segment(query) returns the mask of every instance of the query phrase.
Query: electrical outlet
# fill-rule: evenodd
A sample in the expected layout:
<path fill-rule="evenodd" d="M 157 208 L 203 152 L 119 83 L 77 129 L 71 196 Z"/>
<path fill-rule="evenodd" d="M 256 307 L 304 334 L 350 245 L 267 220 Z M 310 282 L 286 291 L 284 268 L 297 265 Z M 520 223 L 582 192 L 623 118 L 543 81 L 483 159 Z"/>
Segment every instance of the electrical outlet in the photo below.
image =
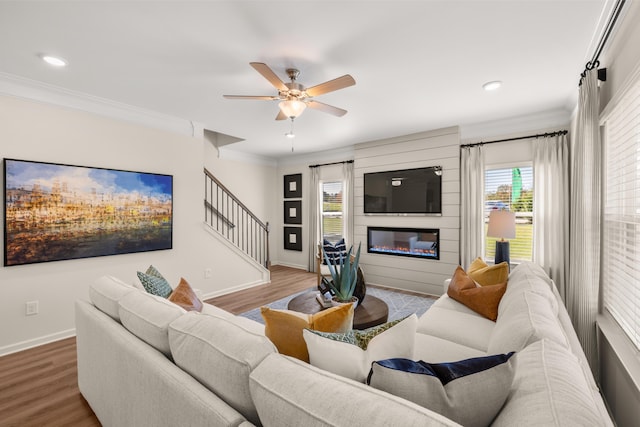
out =
<path fill-rule="evenodd" d="M 39 311 L 39 302 L 37 301 L 28 301 L 30 302 L 26 302 L 25 307 L 26 305 L 26 315 L 28 316 L 33 315 L 37 315 Z"/>
<path fill-rule="evenodd" d="M 208 279 L 212 277 L 212 269 L 210 268 L 206 268 L 204 271 L 204 276 L 207 280 Z"/>

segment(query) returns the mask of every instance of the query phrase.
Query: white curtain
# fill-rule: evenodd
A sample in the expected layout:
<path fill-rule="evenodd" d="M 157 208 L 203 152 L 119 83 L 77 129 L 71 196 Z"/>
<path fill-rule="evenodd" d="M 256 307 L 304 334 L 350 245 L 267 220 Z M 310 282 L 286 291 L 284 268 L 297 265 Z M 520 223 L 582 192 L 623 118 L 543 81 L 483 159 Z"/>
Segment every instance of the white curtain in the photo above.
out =
<path fill-rule="evenodd" d="M 316 272 L 316 261 L 317 245 L 319 241 L 320 227 L 320 216 L 319 207 L 320 195 L 319 186 L 320 176 L 319 178 L 320 171 L 318 167 L 310 167 L 309 206 L 309 236 L 308 243 L 309 247 L 308 256 L 308 271 L 312 272 Z"/>
<path fill-rule="evenodd" d="M 598 369 L 595 322 L 598 309 L 600 265 L 601 175 L 601 166 L 602 152 L 598 121 L 599 100 L 597 76 L 597 68 L 587 72 L 580 87 L 578 109 L 576 120 L 576 130 L 572 139 L 571 152 L 570 239 L 569 282 L 566 291 L 566 306 L 583 348 L 595 377 L 598 378 Z"/>
<path fill-rule="evenodd" d="M 345 241 L 348 248 L 353 244 L 355 248 L 355 242 L 353 241 L 354 231 L 354 197 L 353 192 L 354 170 L 354 162 L 344 162 L 343 167 L 344 192 L 343 197 L 343 218 L 345 226 Z"/>
<path fill-rule="evenodd" d="M 565 299 L 568 278 L 569 230 L 569 153 L 566 135 L 559 135 L 550 137 L 533 140 L 533 159 L 535 195 L 533 209 L 534 238 L 533 255 L 533 261 L 542 266 L 557 285 L 561 297 Z"/>
<path fill-rule="evenodd" d="M 473 260 L 482 255 L 484 242 L 484 220 L 483 216 L 484 182 L 484 153 L 481 145 L 461 148 L 461 221 L 460 250 L 460 264 L 466 270 Z"/>

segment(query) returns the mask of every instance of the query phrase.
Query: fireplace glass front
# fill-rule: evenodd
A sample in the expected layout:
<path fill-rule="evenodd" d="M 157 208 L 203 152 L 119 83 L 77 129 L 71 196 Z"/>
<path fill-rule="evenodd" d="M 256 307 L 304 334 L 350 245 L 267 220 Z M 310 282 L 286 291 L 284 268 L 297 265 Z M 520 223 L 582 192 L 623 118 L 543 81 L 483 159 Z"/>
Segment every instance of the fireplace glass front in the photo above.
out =
<path fill-rule="evenodd" d="M 423 258 L 430 259 L 439 260 L 439 229 L 394 228 L 386 227 L 367 227 L 368 233 L 368 238 L 367 245 L 369 253 Z"/>

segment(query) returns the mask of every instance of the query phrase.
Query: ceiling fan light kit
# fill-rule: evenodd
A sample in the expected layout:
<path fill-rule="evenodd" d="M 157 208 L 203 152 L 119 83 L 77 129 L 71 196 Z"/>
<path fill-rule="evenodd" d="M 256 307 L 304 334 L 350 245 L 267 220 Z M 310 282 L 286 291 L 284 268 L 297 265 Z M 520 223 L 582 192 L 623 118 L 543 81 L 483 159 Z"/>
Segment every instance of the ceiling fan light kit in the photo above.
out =
<path fill-rule="evenodd" d="M 295 99 L 287 100 L 279 102 L 279 107 L 282 112 L 288 117 L 292 119 L 297 117 L 302 114 L 302 112 L 306 109 L 307 105 L 303 102 Z"/>
<path fill-rule="evenodd" d="M 266 64 L 257 62 L 252 62 L 249 64 L 274 86 L 278 91 L 278 95 L 262 96 L 228 95 L 222 95 L 227 99 L 262 100 L 280 101 L 278 105 L 280 110 L 275 120 L 284 120 L 288 118 L 292 120 L 300 116 L 307 107 L 314 109 L 340 117 L 347 113 L 346 110 L 316 101 L 313 98 L 320 95 L 355 85 L 355 80 L 348 74 L 312 87 L 308 88 L 296 81 L 300 73 L 298 69 L 290 68 L 286 69 L 287 74 L 291 81 L 285 84 Z M 294 136 L 292 131 L 286 134 L 290 138 Z"/>

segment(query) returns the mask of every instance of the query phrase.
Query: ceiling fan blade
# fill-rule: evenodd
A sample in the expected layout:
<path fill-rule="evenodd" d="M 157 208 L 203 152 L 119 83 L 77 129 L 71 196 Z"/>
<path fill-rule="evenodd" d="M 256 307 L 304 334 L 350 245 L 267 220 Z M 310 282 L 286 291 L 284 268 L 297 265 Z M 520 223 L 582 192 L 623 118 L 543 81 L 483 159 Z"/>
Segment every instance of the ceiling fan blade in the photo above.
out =
<path fill-rule="evenodd" d="M 257 62 L 251 62 L 250 65 L 264 77 L 277 89 L 281 91 L 287 91 L 288 89 L 284 83 L 266 64 Z"/>
<path fill-rule="evenodd" d="M 348 112 L 346 110 L 326 104 L 317 101 L 311 100 L 307 102 L 307 107 L 314 109 L 340 117 L 344 116 Z"/>
<path fill-rule="evenodd" d="M 343 76 L 312 87 L 305 90 L 309 97 L 317 96 L 323 94 L 345 88 L 350 86 L 355 85 L 355 81 L 352 76 L 347 74 Z"/>
<path fill-rule="evenodd" d="M 288 118 L 285 113 L 284 113 L 280 110 L 275 120 L 284 120 L 288 119 Z"/>
<path fill-rule="evenodd" d="M 237 99 L 258 100 L 276 100 L 281 99 L 277 96 L 256 96 L 234 95 L 223 95 L 224 98 L 229 99 Z"/>

